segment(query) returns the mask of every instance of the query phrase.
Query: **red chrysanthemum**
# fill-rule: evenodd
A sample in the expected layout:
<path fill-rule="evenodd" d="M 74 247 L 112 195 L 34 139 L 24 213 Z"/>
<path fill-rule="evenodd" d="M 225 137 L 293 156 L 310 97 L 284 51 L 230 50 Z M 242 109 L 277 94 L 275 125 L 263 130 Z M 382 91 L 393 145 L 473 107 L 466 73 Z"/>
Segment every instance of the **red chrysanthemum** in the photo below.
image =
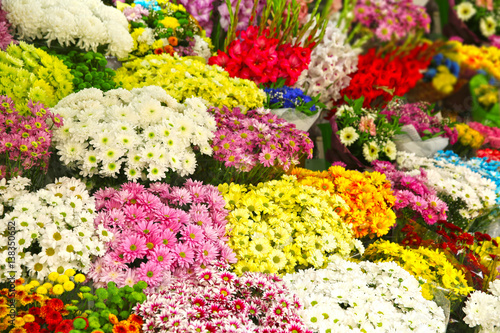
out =
<path fill-rule="evenodd" d="M 59 310 L 63 309 L 64 305 L 63 301 L 57 298 L 52 298 L 54 299 L 50 299 L 47 303 L 47 305 L 51 308 L 56 311 L 61 311 Z"/>
<path fill-rule="evenodd" d="M 62 317 L 60 313 L 52 310 L 53 311 L 48 312 L 46 316 L 45 315 L 45 320 L 50 326 L 51 324 L 55 325 L 59 324 L 62 320 Z"/>

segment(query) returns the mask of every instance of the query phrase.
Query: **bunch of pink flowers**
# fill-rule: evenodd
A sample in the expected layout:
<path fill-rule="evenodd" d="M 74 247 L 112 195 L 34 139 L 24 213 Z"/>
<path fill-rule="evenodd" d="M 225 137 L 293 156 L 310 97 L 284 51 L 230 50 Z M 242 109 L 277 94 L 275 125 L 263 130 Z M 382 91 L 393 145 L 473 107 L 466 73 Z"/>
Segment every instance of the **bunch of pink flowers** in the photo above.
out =
<path fill-rule="evenodd" d="M 468 126 L 479 132 L 484 136 L 484 140 L 483 145 L 489 145 L 491 148 L 500 149 L 500 128 L 496 127 L 492 127 L 484 125 L 478 122 L 471 122 L 467 124 L 470 125 Z"/>
<path fill-rule="evenodd" d="M 382 41 L 387 41 L 394 37 L 398 39 L 404 38 L 409 34 L 415 33 L 423 28 L 424 31 L 428 33 L 430 29 L 430 17 L 426 12 L 424 7 L 413 4 L 413 0 L 386 0 L 382 1 L 362 0 L 357 2 L 354 13 L 356 21 L 362 25 L 372 30 L 375 36 Z"/>
<path fill-rule="evenodd" d="M 0 49 L 4 51 L 11 42 L 16 42 L 10 32 L 10 26 L 11 26 L 6 17 L 7 13 L 3 10 L 2 9 L 1 10 L 2 6 L 1 0 L 0 1 Z"/>
<path fill-rule="evenodd" d="M 397 170 L 395 166 L 389 162 L 375 161 L 373 164 L 374 170 L 384 174 L 391 183 L 391 188 L 393 189 L 396 200 L 394 207 L 399 217 L 409 219 L 422 219 L 429 225 L 435 224 L 438 220 L 442 220 L 446 221 L 447 217 L 448 206 L 445 202 L 438 198 L 434 189 L 427 187 L 426 183 L 427 179 L 425 171 L 422 168 L 418 174 Z"/>
<path fill-rule="evenodd" d="M 289 332 L 312 333 L 304 324 L 297 312 L 303 308 L 296 295 L 290 293 L 284 284 L 277 276 L 260 273 L 246 273 L 239 277 L 229 271 L 226 265 L 221 265 L 216 269 L 207 269 L 199 273 L 195 279 L 183 280 L 177 280 L 162 292 L 150 294 L 144 303 L 137 305 L 133 311 L 144 319 L 144 333 L 165 332 L 218 332 L 225 333 L 270 332 L 281 333 Z"/>
<path fill-rule="evenodd" d="M 386 115 L 389 121 L 392 121 L 392 117 L 397 118 L 399 123 L 405 125 L 412 125 L 417 131 L 420 137 L 433 137 L 440 136 L 449 138 L 451 146 L 456 143 L 458 136 L 458 131 L 449 127 L 449 119 L 445 119 L 429 114 L 432 106 L 429 102 L 405 103 L 400 103 L 396 102 L 388 105 L 381 113 Z"/>
<path fill-rule="evenodd" d="M 260 164 L 266 167 L 276 166 L 287 170 L 292 166 L 298 164 L 301 157 L 305 155 L 312 158 L 313 143 L 306 132 L 298 130 L 291 124 L 262 108 L 251 110 L 244 114 L 237 108 L 230 110 L 224 106 L 220 109 L 212 107 L 209 111 L 214 114 L 217 122 L 217 129 L 212 145 L 215 159 L 223 161 L 226 167 L 234 166 L 241 171 L 249 171 Z"/>
<path fill-rule="evenodd" d="M 225 208 L 225 202 L 216 187 L 196 181 L 187 180 L 183 187 L 176 187 L 161 183 L 151 184 L 149 188 L 133 182 L 122 185 L 119 190 L 108 188 L 98 191 L 95 195 L 98 215 L 95 221 L 95 227 L 110 230 L 115 235 L 106 245 L 105 254 L 94 263 L 88 276 L 98 285 L 102 286 L 113 280 L 120 287 L 127 285 L 132 286 L 140 280 L 147 282 L 151 290 L 167 283 L 171 277 L 185 278 L 211 265 L 216 261 L 221 260 L 231 263 L 236 262 L 235 254 L 226 243 L 225 229 L 227 212 Z"/>
<path fill-rule="evenodd" d="M 27 106 L 29 110 L 22 114 L 16 110 L 15 104 L 12 99 L 6 96 L 0 96 L 0 179 L 5 178 L 12 178 L 23 175 L 36 183 L 35 178 L 41 172 L 47 171 L 50 154 L 49 150 L 52 138 L 52 126 L 59 127 L 62 125 L 62 119 L 59 115 L 55 115 L 47 109 L 40 103 L 35 104 L 30 100 Z"/>

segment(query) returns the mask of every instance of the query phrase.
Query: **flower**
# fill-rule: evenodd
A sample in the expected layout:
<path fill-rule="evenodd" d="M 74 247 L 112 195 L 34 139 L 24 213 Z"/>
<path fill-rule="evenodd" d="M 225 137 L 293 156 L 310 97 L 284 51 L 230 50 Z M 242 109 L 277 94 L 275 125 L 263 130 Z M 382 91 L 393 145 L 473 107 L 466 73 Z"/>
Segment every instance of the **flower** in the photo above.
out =
<path fill-rule="evenodd" d="M 380 148 L 379 147 L 376 143 L 372 141 L 373 142 L 364 143 L 363 146 L 363 155 L 365 159 L 369 162 L 371 162 L 378 159 L 379 155 Z"/>
<path fill-rule="evenodd" d="M 495 331 L 500 325 L 498 318 L 492 311 L 500 306 L 500 280 L 497 279 L 490 283 L 488 293 L 480 291 L 475 291 L 471 293 L 466 301 L 463 310 L 466 316 L 464 318 L 464 322 L 472 328 L 478 326 L 480 326 L 479 332 Z M 482 306 L 484 304 L 488 304 L 489 306 L 483 310 Z"/>
<path fill-rule="evenodd" d="M 353 127 L 349 126 L 344 128 L 339 132 L 339 136 L 342 143 L 343 144 L 347 147 L 354 143 L 359 137 L 359 135 Z"/>
<path fill-rule="evenodd" d="M 495 34 L 497 25 L 495 19 L 491 16 L 489 16 L 485 18 L 481 18 L 480 23 L 480 30 L 482 34 L 486 37 L 489 37 Z"/>
<path fill-rule="evenodd" d="M 95 1 L 57 0 L 50 3 L 42 3 L 38 1 L 28 0 L 22 3 L 15 0 L 2 0 L 2 7 L 7 13 L 7 19 L 16 31 L 26 40 L 42 39 L 50 48 L 51 42 L 56 41 L 62 46 L 75 46 L 86 51 L 92 50 L 95 52 L 99 46 L 105 46 L 107 53 L 120 57 L 125 57 L 132 49 L 133 44 L 132 39 L 127 30 L 127 21 L 124 15 L 117 9 Z"/>
<path fill-rule="evenodd" d="M 238 261 L 235 265 L 235 272 L 240 275 L 245 271 L 256 271 L 281 274 L 294 271 L 297 266 L 322 267 L 327 255 L 335 253 L 345 256 L 358 248 L 359 243 L 354 240 L 352 232 L 335 211 L 349 209 L 340 197 L 301 184 L 292 176 L 284 176 L 280 179 L 248 186 L 233 184 L 221 184 L 219 189 L 227 203 L 226 208 L 236 212 L 228 215 L 228 224 L 229 246 L 235 251 Z M 327 244 L 323 241 L 326 237 L 331 241 Z"/>
<path fill-rule="evenodd" d="M 371 331 L 377 331 L 381 325 L 384 330 L 412 330 L 421 329 L 428 332 L 443 332 L 445 328 L 445 317 L 444 312 L 435 302 L 424 299 L 421 294 L 419 280 L 412 276 L 402 268 L 391 262 L 374 263 L 370 262 L 352 262 L 333 256 L 331 261 L 325 269 L 316 270 L 312 269 L 304 270 L 285 275 L 283 279 L 290 290 L 297 294 L 298 298 L 305 308 L 301 313 L 307 326 L 311 331 L 354 332 L 362 330 Z"/>
<path fill-rule="evenodd" d="M 156 181 L 166 177 L 166 172 L 176 172 L 184 176 L 194 172 L 196 166 L 194 149 L 199 149 L 206 155 L 212 154 L 209 144 L 215 125 L 214 117 L 209 114 L 203 101 L 197 98 L 187 98 L 182 105 L 157 86 L 134 89 L 130 92 L 123 89 L 115 89 L 104 93 L 97 89 L 87 89 L 71 95 L 62 100 L 53 110 L 60 110 L 67 119 L 65 126 L 59 128 L 55 136 L 55 146 L 64 164 L 70 164 L 84 176 L 117 177 L 121 174 L 134 181 L 144 172 L 149 180 Z M 70 132 L 68 128 L 79 129 Z"/>
<path fill-rule="evenodd" d="M 458 18 L 463 21 L 467 21 L 471 18 L 476 14 L 476 10 L 473 4 L 469 2 L 465 1 L 456 6 L 455 8 Z"/>

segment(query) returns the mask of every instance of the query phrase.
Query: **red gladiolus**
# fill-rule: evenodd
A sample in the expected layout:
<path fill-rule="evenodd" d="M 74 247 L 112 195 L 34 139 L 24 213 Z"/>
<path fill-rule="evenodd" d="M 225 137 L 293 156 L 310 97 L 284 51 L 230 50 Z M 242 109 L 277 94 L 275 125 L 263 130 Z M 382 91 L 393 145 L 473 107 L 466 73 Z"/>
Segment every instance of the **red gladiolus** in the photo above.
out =
<path fill-rule="evenodd" d="M 238 39 L 231 42 L 226 53 L 219 51 L 217 56 L 211 57 L 208 62 L 211 66 L 215 64 L 222 67 L 228 72 L 231 77 L 238 77 L 251 80 L 258 84 L 274 83 L 281 78 L 285 79 L 286 85 L 293 85 L 297 80 L 300 75 L 309 65 L 311 52 L 310 48 L 305 48 L 289 44 L 278 45 L 279 40 L 274 38 L 268 38 L 269 30 L 264 30 L 260 36 L 258 27 L 251 26 L 246 29 L 248 30 L 237 32 Z"/>

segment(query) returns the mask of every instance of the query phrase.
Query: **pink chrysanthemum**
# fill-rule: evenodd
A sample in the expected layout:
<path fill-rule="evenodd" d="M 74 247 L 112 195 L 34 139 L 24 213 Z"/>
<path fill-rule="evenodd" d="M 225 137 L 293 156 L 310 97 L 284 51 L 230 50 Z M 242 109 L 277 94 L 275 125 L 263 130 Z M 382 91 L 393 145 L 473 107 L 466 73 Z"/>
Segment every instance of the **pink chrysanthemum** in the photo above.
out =
<path fill-rule="evenodd" d="M 157 285 L 161 282 L 162 278 L 162 267 L 157 264 L 157 263 L 153 261 L 149 261 L 146 263 L 141 263 L 141 264 L 137 272 L 137 279 L 144 281 L 149 285 L 153 286 Z"/>

